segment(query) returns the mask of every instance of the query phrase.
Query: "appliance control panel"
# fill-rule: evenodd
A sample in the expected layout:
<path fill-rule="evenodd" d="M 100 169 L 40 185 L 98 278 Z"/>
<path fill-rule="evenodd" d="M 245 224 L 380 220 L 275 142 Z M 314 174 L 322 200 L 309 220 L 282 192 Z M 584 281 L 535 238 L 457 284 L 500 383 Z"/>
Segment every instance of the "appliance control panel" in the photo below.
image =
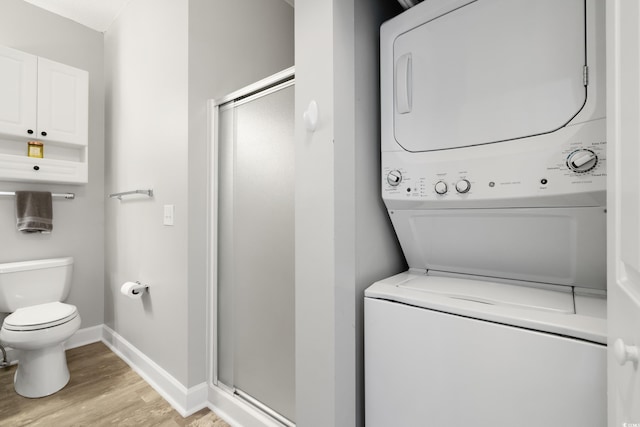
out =
<path fill-rule="evenodd" d="M 568 197 L 575 203 L 589 205 L 599 204 L 589 196 L 598 193 L 602 199 L 606 188 L 606 133 L 603 119 L 576 126 L 563 128 L 550 134 L 516 140 L 450 150 L 414 153 L 403 151 L 382 152 L 382 195 L 389 206 L 411 208 L 406 202 L 416 202 L 416 207 L 448 207 L 458 205 L 483 207 L 528 205 L 527 199 L 547 199 L 549 206 L 568 205 Z"/>

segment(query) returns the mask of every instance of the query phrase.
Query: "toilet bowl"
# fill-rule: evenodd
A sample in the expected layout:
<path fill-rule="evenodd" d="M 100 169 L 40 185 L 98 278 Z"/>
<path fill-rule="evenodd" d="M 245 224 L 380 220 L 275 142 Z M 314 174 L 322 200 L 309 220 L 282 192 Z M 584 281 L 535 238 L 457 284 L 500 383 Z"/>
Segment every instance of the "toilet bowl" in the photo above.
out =
<path fill-rule="evenodd" d="M 81 321 L 75 306 L 58 302 L 53 302 L 18 309 L 6 318 L 0 330 L 0 342 L 10 347 L 20 351 L 18 367 L 14 377 L 14 387 L 17 393 L 25 397 L 33 398 L 47 396 L 60 390 L 68 383 L 70 376 L 67 366 L 64 348 L 64 342 L 68 339 L 79 329 Z"/>
<path fill-rule="evenodd" d="M 68 382 L 70 377 L 67 365 L 64 344 L 80 327 L 81 320 L 76 307 L 62 302 L 69 294 L 73 261 L 71 257 L 26 261 L 0 264 L 0 312 L 9 314 L 4 320 L 0 329 L 0 344 L 18 350 L 18 366 L 14 378 L 14 387 L 17 393 L 25 397 L 34 398 L 47 396 L 61 390 Z"/>

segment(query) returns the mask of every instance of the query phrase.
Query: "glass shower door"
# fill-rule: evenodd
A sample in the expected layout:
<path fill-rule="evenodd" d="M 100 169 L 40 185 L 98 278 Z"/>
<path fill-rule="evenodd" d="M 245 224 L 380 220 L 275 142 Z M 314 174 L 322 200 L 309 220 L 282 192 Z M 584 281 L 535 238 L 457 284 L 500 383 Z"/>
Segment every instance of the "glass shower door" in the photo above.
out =
<path fill-rule="evenodd" d="M 292 75 L 291 79 L 247 96 L 232 100 L 219 106 L 218 123 L 218 337 L 217 345 L 218 381 L 245 399 L 289 423 L 293 423 L 295 412 L 294 297 L 294 89 Z"/>

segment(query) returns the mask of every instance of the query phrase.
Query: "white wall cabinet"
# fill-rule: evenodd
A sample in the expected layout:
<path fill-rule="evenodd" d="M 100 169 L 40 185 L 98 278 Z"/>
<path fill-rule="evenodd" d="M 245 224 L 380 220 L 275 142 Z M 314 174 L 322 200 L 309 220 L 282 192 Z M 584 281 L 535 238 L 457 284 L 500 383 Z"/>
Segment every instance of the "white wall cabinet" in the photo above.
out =
<path fill-rule="evenodd" d="M 88 72 L 6 47 L 0 46 L 0 180 L 37 181 L 68 183 L 86 183 L 88 179 Z M 44 142 L 44 159 L 27 157 L 27 143 L 30 139 Z"/>
<path fill-rule="evenodd" d="M 0 130 L 1 134 L 31 137 L 27 132 L 31 130 L 32 135 L 35 131 L 37 96 L 37 57 L 10 48 L 0 47 Z"/>

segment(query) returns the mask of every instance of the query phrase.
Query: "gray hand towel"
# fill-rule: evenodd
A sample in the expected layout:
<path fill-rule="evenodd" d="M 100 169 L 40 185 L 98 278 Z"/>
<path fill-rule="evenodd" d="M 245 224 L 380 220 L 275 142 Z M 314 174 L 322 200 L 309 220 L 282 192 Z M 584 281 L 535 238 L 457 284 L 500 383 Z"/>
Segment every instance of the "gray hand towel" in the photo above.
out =
<path fill-rule="evenodd" d="M 52 197 L 50 192 L 22 191 L 16 191 L 16 209 L 17 227 L 19 231 L 28 232 L 40 232 L 47 233 L 51 232 L 53 228 L 52 221 L 53 214 L 52 209 Z"/>

